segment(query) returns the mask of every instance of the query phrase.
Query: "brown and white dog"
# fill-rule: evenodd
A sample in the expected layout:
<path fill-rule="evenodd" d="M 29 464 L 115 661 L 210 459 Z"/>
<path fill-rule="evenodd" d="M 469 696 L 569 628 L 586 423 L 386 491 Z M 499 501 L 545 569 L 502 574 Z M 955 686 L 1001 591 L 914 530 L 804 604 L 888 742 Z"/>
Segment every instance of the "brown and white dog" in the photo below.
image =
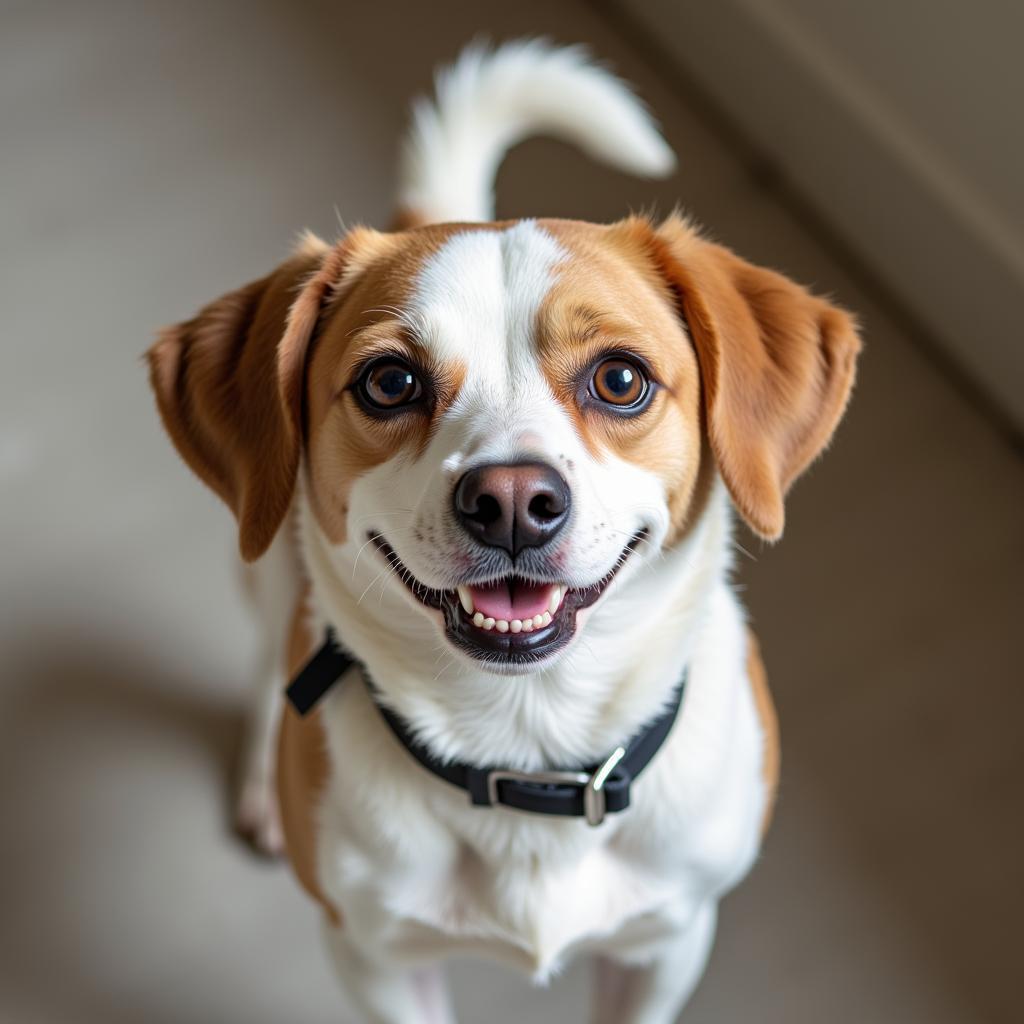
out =
<path fill-rule="evenodd" d="M 483 954 L 523 968 L 541 982 L 577 953 L 599 957 L 594 1021 L 663 1024 L 673 1020 L 701 973 L 714 934 L 717 900 L 751 868 L 771 806 L 778 763 L 774 718 L 760 660 L 729 579 L 733 507 L 760 537 L 781 536 L 785 490 L 827 443 L 849 397 L 859 343 L 851 316 L 776 273 L 747 263 L 675 215 L 659 225 L 637 216 L 608 226 L 557 220 L 492 221 L 492 180 L 503 151 L 532 130 L 554 132 L 618 167 L 653 176 L 670 171 L 674 158 L 629 90 L 578 52 L 531 42 L 468 52 L 438 82 L 437 103 L 418 106 L 405 153 L 397 230 L 355 229 L 332 245 L 308 235 L 287 263 L 164 332 L 149 353 L 152 381 L 165 427 L 186 462 L 234 510 L 264 616 L 268 660 L 240 809 L 241 823 L 271 850 L 283 842 L 302 885 L 323 904 L 328 945 L 348 993 L 365 1018 L 390 1024 L 439 1024 L 452 1018 L 438 965 L 447 953 Z M 667 738 L 632 788 L 631 806 L 593 826 L 582 819 L 479 806 L 413 759 L 381 716 L 384 706 L 439 760 L 529 772 L 595 765 L 664 711 L 685 672 L 684 701 Z M 283 685 L 332 627 L 359 663 L 307 718 L 280 707 Z"/>

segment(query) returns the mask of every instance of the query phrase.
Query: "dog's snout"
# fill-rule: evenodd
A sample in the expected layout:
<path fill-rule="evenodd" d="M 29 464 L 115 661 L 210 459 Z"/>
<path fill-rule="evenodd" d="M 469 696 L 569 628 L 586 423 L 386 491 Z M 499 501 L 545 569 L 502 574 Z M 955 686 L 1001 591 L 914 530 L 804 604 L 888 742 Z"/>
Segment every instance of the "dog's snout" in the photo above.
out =
<path fill-rule="evenodd" d="M 569 485 L 554 468 L 542 462 L 491 464 L 478 467 L 466 473 L 456 486 L 454 497 L 456 516 L 470 535 L 488 545 L 504 549 L 514 558 L 525 548 L 541 546 L 557 534 L 567 521 L 571 502 Z"/>

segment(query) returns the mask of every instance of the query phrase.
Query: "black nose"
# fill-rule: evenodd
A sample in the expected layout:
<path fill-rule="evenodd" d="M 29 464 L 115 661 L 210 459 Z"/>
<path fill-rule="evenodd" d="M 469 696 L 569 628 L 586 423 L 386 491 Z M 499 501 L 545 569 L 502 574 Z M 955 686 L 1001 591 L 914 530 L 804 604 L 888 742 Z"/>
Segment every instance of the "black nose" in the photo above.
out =
<path fill-rule="evenodd" d="M 467 472 L 458 483 L 454 496 L 456 515 L 470 535 L 488 545 L 505 549 L 514 559 L 523 548 L 540 546 L 554 537 L 567 521 L 571 498 L 568 484 L 553 467 L 539 462 L 484 465 Z"/>

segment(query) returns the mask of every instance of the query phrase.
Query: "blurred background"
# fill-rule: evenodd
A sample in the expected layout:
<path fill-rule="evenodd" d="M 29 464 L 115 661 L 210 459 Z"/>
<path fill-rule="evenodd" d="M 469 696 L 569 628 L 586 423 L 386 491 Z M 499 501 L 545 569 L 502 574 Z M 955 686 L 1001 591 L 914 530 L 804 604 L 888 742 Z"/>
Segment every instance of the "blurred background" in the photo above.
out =
<path fill-rule="evenodd" d="M 499 214 L 607 219 L 681 203 L 725 243 L 835 297 L 862 317 L 867 347 L 855 400 L 830 453 L 794 491 L 785 541 L 771 549 L 743 536 L 739 575 L 765 654 L 783 728 L 783 776 L 778 813 L 758 868 L 725 903 L 711 968 L 683 1019 L 692 1024 L 728 1021 L 935 1024 L 1018 1021 L 1024 855 L 1021 631 L 1024 491 L 1020 440 L 1024 417 L 1024 143 L 1022 131 L 1024 7 L 1008 1 L 604 0 L 489 2 L 102 2 L 0 6 L 0 603 L 0 1019 L 15 1022 L 346 1021 L 319 939 L 316 910 L 283 866 L 260 861 L 231 836 L 228 813 L 254 635 L 238 592 L 231 517 L 180 463 L 160 430 L 139 357 L 156 329 L 280 262 L 302 226 L 333 237 L 340 221 L 386 225 L 408 101 L 469 38 L 541 34 L 586 45 L 639 88 L 680 157 L 677 176 L 657 185 L 620 177 L 553 141 L 530 141 L 512 154 L 499 178 Z M 584 1020 L 587 966 L 575 965 L 545 993 L 491 965 L 457 964 L 453 974 L 460 1019 L 493 1024 Z"/>

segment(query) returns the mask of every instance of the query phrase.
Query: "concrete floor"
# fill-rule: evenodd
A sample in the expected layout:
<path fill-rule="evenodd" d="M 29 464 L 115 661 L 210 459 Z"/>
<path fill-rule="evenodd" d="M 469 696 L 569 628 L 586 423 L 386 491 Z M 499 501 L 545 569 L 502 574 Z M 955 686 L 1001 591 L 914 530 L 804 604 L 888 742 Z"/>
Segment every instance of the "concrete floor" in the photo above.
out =
<path fill-rule="evenodd" d="M 1024 919 L 1020 632 L 1024 474 L 1019 460 L 924 354 L 701 121 L 692 97 L 678 94 L 593 8 L 579 2 L 344 4 L 175 3 L 6 4 L 0 35 L 0 301 L 5 323 L 0 398 L 0 908 L 0 1019 L 15 1022 L 347 1021 L 317 938 L 317 914 L 282 867 L 255 860 L 225 827 L 252 634 L 237 592 L 231 518 L 179 463 L 158 427 L 139 357 L 155 329 L 275 264 L 303 225 L 331 235 L 338 219 L 383 224 L 389 213 L 395 149 L 408 97 L 471 35 L 539 33 L 588 42 L 642 89 L 681 156 L 678 177 L 657 187 L 620 177 L 551 142 L 527 143 L 501 173 L 500 212 L 610 219 L 630 209 L 683 202 L 724 241 L 834 295 L 863 316 L 868 348 L 852 412 L 829 455 L 794 492 L 785 542 L 770 551 L 748 540 L 742 575 L 783 721 L 784 775 L 778 816 L 759 867 L 725 905 L 713 963 L 684 1020 L 688 1022 L 961 1024 L 1018 1020 L 1019 922 Z M 544 993 L 489 965 L 457 964 L 453 975 L 462 1020 L 494 1024 L 582 1020 L 588 972 L 578 964 Z"/>

